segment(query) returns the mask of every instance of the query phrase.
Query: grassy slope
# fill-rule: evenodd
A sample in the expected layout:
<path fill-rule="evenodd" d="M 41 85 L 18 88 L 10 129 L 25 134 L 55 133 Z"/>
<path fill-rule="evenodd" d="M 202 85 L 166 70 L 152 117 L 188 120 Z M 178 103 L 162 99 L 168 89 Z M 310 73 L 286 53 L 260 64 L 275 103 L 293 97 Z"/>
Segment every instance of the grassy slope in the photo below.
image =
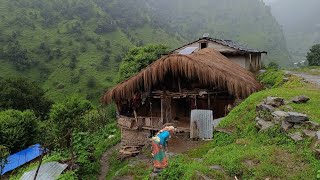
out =
<path fill-rule="evenodd" d="M 271 89 L 267 89 L 252 95 L 232 111 L 220 125 L 223 128 L 232 129 L 234 132 L 230 135 L 223 133 L 215 132 L 213 141 L 171 160 L 170 165 L 160 176 L 160 179 L 194 179 L 197 171 L 202 173 L 211 178 L 216 179 L 230 179 L 235 176 L 245 179 L 263 179 L 267 178 L 276 179 L 315 179 L 320 166 L 320 162 L 316 160 L 309 146 L 312 140 L 308 139 L 301 142 L 295 143 L 284 134 L 280 132 L 279 127 L 276 127 L 263 133 L 259 133 L 255 127 L 255 119 L 256 115 L 255 106 L 268 96 L 279 96 L 284 97 L 287 101 L 295 96 L 304 94 L 308 96 L 312 99 L 306 104 L 289 104 L 295 111 L 308 114 L 311 120 L 320 123 L 320 111 L 318 111 L 318 105 L 320 102 L 320 90 L 310 85 L 302 82 L 296 78 L 290 78 L 289 82 L 282 84 L 276 81 L 272 82 L 279 85 Z M 135 173 L 134 167 L 125 166 L 120 172 L 127 172 L 135 177 L 142 176 L 147 177 L 150 172 L 150 168 L 142 173 Z M 225 174 L 209 168 L 214 165 L 221 165 L 225 170 Z M 270 78 L 269 76 L 264 76 L 264 80 Z M 283 73 L 279 73 L 277 76 L 282 77 Z M 196 159 L 194 158 L 202 158 L 203 162 Z M 122 175 L 127 173 L 119 173 Z"/>
<path fill-rule="evenodd" d="M 112 80 L 117 72 L 119 61 L 118 57 L 124 55 L 124 49 L 129 49 L 135 47 L 134 42 L 130 41 L 129 37 L 119 28 L 114 32 L 97 35 L 94 31 L 97 25 L 98 17 L 93 17 L 85 22 L 75 15 L 73 19 L 69 20 L 62 16 L 58 15 L 59 19 L 58 23 L 46 28 L 43 24 L 43 18 L 40 14 L 39 9 L 32 7 L 21 7 L 16 5 L 12 2 L 5 0 L 0 0 L 0 16 L 2 19 L 0 22 L 0 37 L 8 37 L 14 32 L 20 32 L 17 39 L 22 46 L 28 50 L 31 59 L 38 61 L 40 64 L 24 71 L 17 71 L 11 63 L 6 59 L 0 59 L 0 76 L 4 77 L 23 76 L 42 83 L 43 87 L 48 91 L 48 96 L 57 101 L 59 101 L 72 94 L 78 94 L 82 96 L 92 94 L 95 98 L 90 100 L 98 100 L 104 89 L 114 85 Z M 182 42 L 175 37 L 169 36 L 164 30 L 147 25 L 146 26 L 129 30 L 130 34 L 137 39 L 141 40 L 144 44 L 165 44 L 172 48 L 179 46 Z M 48 56 L 37 52 L 41 42 L 46 43 L 51 50 L 59 48 L 62 52 L 62 57 L 48 61 Z M 110 47 L 106 49 L 110 51 L 110 60 L 107 65 L 100 65 L 105 53 L 106 48 L 98 49 L 97 45 L 103 45 L 106 40 L 110 42 Z M 80 35 L 68 33 L 68 28 L 77 23 L 81 23 L 81 28 L 84 33 Z M 75 52 L 77 56 L 76 68 L 71 70 L 68 66 L 71 60 L 71 53 Z M 109 14 L 96 6 L 93 6 L 93 12 L 109 18 Z M 21 23 L 16 23 L 22 16 L 27 23 L 32 23 L 35 27 L 34 29 Z M 87 81 L 93 77 L 96 81 L 96 87 L 91 88 L 87 86 Z M 40 68 L 46 67 L 50 72 L 47 76 L 43 77 Z M 6 49 L 7 43 L 0 43 L 0 49 Z M 71 78 L 78 78 L 79 82 L 71 83 Z M 39 18 L 34 18 L 30 13 L 37 13 Z M 95 41 L 85 40 L 88 37 Z M 47 4 L 56 4 L 54 2 Z M 84 51 L 81 50 L 85 47 Z"/>

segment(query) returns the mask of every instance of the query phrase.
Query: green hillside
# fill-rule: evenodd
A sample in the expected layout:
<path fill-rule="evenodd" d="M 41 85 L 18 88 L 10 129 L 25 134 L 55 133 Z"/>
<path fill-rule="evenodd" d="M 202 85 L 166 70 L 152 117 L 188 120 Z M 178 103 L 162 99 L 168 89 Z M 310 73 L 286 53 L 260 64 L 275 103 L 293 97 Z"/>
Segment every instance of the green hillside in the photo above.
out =
<path fill-rule="evenodd" d="M 24 76 L 40 83 L 52 99 L 59 101 L 72 94 L 78 94 L 97 102 L 104 89 L 113 85 L 115 76 L 118 70 L 118 66 L 126 52 L 133 47 L 149 44 L 163 44 L 173 48 L 177 47 L 189 41 L 199 38 L 203 33 L 208 32 L 213 37 L 237 40 L 249 46 L 269 51 L 268 59 L 285 65 L 289 59 L 280 27 L 271 15 L 270 10 L 261 2 L 257 0 L 225 1 L 215 1 L 203 0 L 199 2 L 178 0 L 172 1 L 151 1 L 139 0 L 135 1 L 113 0 L 9 0 L 0 0 L 0 77 Z"/>

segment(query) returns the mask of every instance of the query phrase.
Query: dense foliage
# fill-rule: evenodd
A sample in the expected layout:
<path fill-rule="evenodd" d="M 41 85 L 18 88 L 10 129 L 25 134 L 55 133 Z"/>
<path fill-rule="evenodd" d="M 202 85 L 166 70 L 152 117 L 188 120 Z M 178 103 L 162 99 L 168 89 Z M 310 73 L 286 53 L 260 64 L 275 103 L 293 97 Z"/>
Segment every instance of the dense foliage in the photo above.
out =
<path fill-rule="evenodd" d="M 308 61 L 310 66 L 320 66 L 320 44 L 315 44 L 317 45 L 312 46 L 310 50 L 310 53 L 309 51 L 307 55 L 307 59 Z"/>
<path fill-rule="evenodd" d="M 125 53 L 132 48 L 150 44 L 164 44 L 172 49 L 199 38 L 206 32 L 210 33 L 212 37 L 230 39 L 246 44 L 251 47 L 268 51 L 268 58 L 284 64 L 288 56 L 281 28 L 272 16 L 268 7 L 258 0 L 243 0 L 239 1 L 227 0 L 223 1 L 202 0 L 198 2 L 190 0 L 183 1 L 179 0 L 170 1 L 166 0 L 157 1 L 153 0 L 149 1 L 139 0 L 130 2 L 126 0 L 95 0 L 91 1 L 79 0 L 11 0 L 0 0 L 0 76 L 4 77 L 11 76 L 24 76 L 41 83 L 41 85 L 53 100 L 62 101 L 69 95 L 76 94 L 97 103 L 103 90 L 114 85 L 114 79 Z"/>
<path fill-rule="evenodd" d="M 73 131 L 77 128 L 81 128 L 81 119 L 84 114 L 92 108 L 92 106 L 90 102 L 85 100 L 81 100 L 80 98 L 76 97 L 72 97 L 68 98 L 64 101 L 60 103 L 54 104 L 51 110 L 50 115 L 50 121 L 54 124 L 53 129 L 55 137 L 55 139 L 58 139 L 58 143 L 61 145 L 59 146 L 65 148 L 67 147 L 71 147 L 71 140 Z"/>
<path fill-rule="evenodd" d="M 38 120 L 33 112 L 28 110 L 23 112 L 16 110 L 8 110 L 0 112 L 0 145 L 3 145 L 9 148 L 11 152 L 14 152 L 33 144 L 34 142 L 35 144 L 37 139 L 36 139 L 39 134 L 38 124 Z"/>
<path fill-rule="evenodd" d="M 29 109 L 34 111 L 37 116 L 41 116 L 42 118 L 46 117 L 50 109 L 52 102 L 46 97 L 43 88 L 39 87 L 37 83 L 29 81 L 28 79 L 22 78 L 9 78 L 7 79 L 0 79 L 0 110 L 12 109 L 21 110 L 25 110 Z"/>
<path fill-rule="evenodd" d="M 138 47 L 131 50 L 127 53 L 122 62 L 120 65 L 119 71 L 118 73 L 117 82 L 120 82 L 134 75 L 147 66 L 153 62 L 161 57 L 161 55 L 166 54 L 168 51 L 168 47 L 167 47 L 163 45 L 150 45 L 148 46 L 142 47 Z"/>

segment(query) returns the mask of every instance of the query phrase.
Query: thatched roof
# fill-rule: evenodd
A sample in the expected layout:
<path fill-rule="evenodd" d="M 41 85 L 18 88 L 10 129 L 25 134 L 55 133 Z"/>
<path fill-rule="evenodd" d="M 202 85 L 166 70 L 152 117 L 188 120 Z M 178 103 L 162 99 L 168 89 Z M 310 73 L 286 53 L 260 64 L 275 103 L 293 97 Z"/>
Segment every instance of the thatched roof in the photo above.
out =
<path fill-rule="evenodd" d="M 190 55 L 172 54 L 161 58 L 151 64 L 134 76 L 123 82 L 117 85 L 105 93 L 102 100 L 107 104 L 113 101 L 119 102 L 121 100 L 130 99 L 138 92 L 149 92 L 153 86 L 160 82 L 162 82 L 167 74 L 172 74 L 173 78 L 180 76 L 189 79 L 197 78 L 200 84 L 210 87 L 218 87 L 222 89 L 226 89 L 230 94 L 236 97 L 246 97 L 255 92 L 261 89 L 261 85 L 256 80 L 254 75 L 237 64 L 232 62 L 220 53 L 210 48 L 206 48 Z"/>

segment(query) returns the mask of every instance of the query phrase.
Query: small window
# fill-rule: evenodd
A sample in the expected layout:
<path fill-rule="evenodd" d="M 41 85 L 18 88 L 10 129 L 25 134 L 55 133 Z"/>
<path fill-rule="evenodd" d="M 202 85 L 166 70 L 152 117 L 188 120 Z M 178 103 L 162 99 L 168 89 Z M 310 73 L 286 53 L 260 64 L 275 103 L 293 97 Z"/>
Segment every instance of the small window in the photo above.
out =
<path fill-rule="evenodd" d="M 208 43 L 205 42 L 200 44 L 201 45 L 201 49 L 203 49 L 208 47 Z"/>

